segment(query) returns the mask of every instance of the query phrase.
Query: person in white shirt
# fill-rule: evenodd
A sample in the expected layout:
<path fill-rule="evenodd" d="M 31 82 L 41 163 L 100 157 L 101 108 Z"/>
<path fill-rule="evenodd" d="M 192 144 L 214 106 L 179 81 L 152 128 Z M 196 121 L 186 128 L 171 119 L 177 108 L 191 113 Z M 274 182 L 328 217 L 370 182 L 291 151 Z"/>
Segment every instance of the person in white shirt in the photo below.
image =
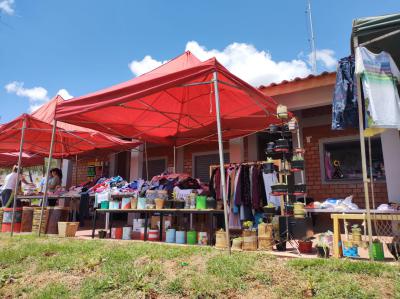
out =
<path fill-rule="evenodd" d="M 11 196 L 11 195 L 15 188 L 17 181 L 18 166 L 14 165 L 11 173 L 6 176 L 5 179 L 4 184 L 1 189 L 2 190 L 1 194 L 1 198 L 2 206 L 6 207 L 7 204 Z M 27 184 L 27 183 L 23 176 L 20 175 L 21 181 Z"/>

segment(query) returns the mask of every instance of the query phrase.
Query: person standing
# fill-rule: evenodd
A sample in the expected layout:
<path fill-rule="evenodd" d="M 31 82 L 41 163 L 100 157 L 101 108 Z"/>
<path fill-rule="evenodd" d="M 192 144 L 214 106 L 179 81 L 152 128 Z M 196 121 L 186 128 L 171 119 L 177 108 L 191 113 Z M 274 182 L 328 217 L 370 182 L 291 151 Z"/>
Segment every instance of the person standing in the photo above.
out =
<path fill-rule="evenodd" d="M 5 179 L 4 184 L 1 189 L 1 196 L 2 206 L 5 208 L 14 190 L 17 183 L 18 171 L 18 166 L 14 165 L 11 173 L 6 176 Z M 22 175 L 20 175 L 21 181 L 26 184 L 28 183 L 24 178 Z"/>

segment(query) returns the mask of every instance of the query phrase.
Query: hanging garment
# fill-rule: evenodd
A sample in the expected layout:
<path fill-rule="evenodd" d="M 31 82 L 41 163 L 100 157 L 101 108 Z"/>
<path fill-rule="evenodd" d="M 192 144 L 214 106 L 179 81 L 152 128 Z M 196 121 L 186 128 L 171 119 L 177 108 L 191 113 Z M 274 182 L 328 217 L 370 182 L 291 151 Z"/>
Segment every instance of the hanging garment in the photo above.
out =
<path fill-rule="evenodd" d="M 278 181 L 276 173 L 274 172 L 275 173 L 271 173 L 267 174 L 263 173 L 263 177 L 265 188 L 265 192 L 267 196 L 267 199 L 268 203 L 272 203 L 275 207 L 280 207 L 281 203 L 281 199 L 280 196 L 275 196 L 271 195 L 271 186 L 277 183 L 278 183 Z"/>
<path fill-rule="evenodd" d="M 258 185 L 258 190 L 261 200 L 261 205 L 262 207 L 268 204 L 267 195 L 264 182 L 263 175 L 263 169 L 262 165 L 259 165 Z"/>
<path fill-rule="evenodd" d="M 242 203 L 243 205 L 251 207 L 251 199 L 250 195 L 251 191 L 250 186 L 250 167 L 247 165 L 243 165 L 243 175 L 241 176 L 242 196 Z"/>
<path fill-rule="evenodd" d="M 400 73 L 395 63 L 389 53 L 383 52 L 376 54 L 363 47 L 358 47 L 356 50 L 356 73 L 360 75 L 363 89 L 365 110 L 366 128 L 400 128 L 400 101 L 398 91 L 396 86 L 400 78 Z"/>
<path fill-rule="evenodd" d="M 259 191 L 259 182 L 258 180 L 259 176 L 259 172 L 260 170 L 258 166 L 256 164 L 252 169 L 251 175 L 251 179 L 252 185 L 251 183 L 252 205 L 253 209 L 257 210 L 258 209 L 262 207 L 262 202 L 261 197 Z"/>
<path fill-rule="evenodd" d="M 240 206 L 242 203 L 242 187 L 241 183 L 243 174 L 243 167 L 241 164 L 238 169 L 235 180 L 235 187 L 234 202 L 236 206 Z"/>
<path fill-rule="evenodd" d="M 341 59 L 338 63 L 336 77 L 336 82 L 334 90 L 334 94 L 332 104 L 332 130 L 342 130 L 348 128 L 358 128 L 358 116 L 357 93 L 355 74 L 355 61 L 353 56 L 349 56 Z"/>
<path fill-rule="evenodd" d="M 214 168 L 212 171 L 209 183 L 209 188 L 210 196 L 216 199 L 215 182 L 215 177 L 218 170 L 219 172 L 219 169 L 218 168 Z"/>

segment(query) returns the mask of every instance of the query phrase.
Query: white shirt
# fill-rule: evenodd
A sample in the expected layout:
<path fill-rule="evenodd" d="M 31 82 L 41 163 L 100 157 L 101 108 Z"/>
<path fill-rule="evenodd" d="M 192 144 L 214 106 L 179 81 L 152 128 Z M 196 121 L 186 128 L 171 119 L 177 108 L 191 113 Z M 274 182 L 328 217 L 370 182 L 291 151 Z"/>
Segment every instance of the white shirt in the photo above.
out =
<path fill-rule="evenodd" d="M 9 174 L 5 177 L 5 179 L 4 184 L 2 188 L 4 190 L 8 189 L 13 190 L 14 190 L 16 185 L 17 179 L 17 173 L 13 172 Z"/>
<path fill-rule="evenodd" d="M 389 53 L 383 52 L 376 54 L 363 47 L 356 48 L 356 65 L 355 67 L 356 73 L 361 75 L 364 93 L 367 116 L 367 128 L 400 128 L 400 100 L 396 84 L 400 78 L 400 72 Z"/>

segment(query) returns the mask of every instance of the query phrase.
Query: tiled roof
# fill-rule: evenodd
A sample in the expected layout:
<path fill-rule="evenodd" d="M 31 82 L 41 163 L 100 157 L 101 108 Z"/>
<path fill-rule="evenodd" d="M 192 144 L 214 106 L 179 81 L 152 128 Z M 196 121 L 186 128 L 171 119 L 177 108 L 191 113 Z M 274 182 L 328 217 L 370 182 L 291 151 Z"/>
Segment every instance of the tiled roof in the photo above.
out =
<path fill-rule="evenodd" d="M 320 74 L 316 75 L 311 74 L 306 77 L 301 77 L 303 78 L 297 77 L 291 80 L 284 80 L 279 83 L 272 83 L 266 86 L 262 85 L 258 88 L 261 90 L 271 87 L 282 85 L 294 82 L 302 81 L 314 78 L 318 78 L 323 77 L 330 75 L 335 74 L 335 72 L 327 72 L 325 71 Z"/>

